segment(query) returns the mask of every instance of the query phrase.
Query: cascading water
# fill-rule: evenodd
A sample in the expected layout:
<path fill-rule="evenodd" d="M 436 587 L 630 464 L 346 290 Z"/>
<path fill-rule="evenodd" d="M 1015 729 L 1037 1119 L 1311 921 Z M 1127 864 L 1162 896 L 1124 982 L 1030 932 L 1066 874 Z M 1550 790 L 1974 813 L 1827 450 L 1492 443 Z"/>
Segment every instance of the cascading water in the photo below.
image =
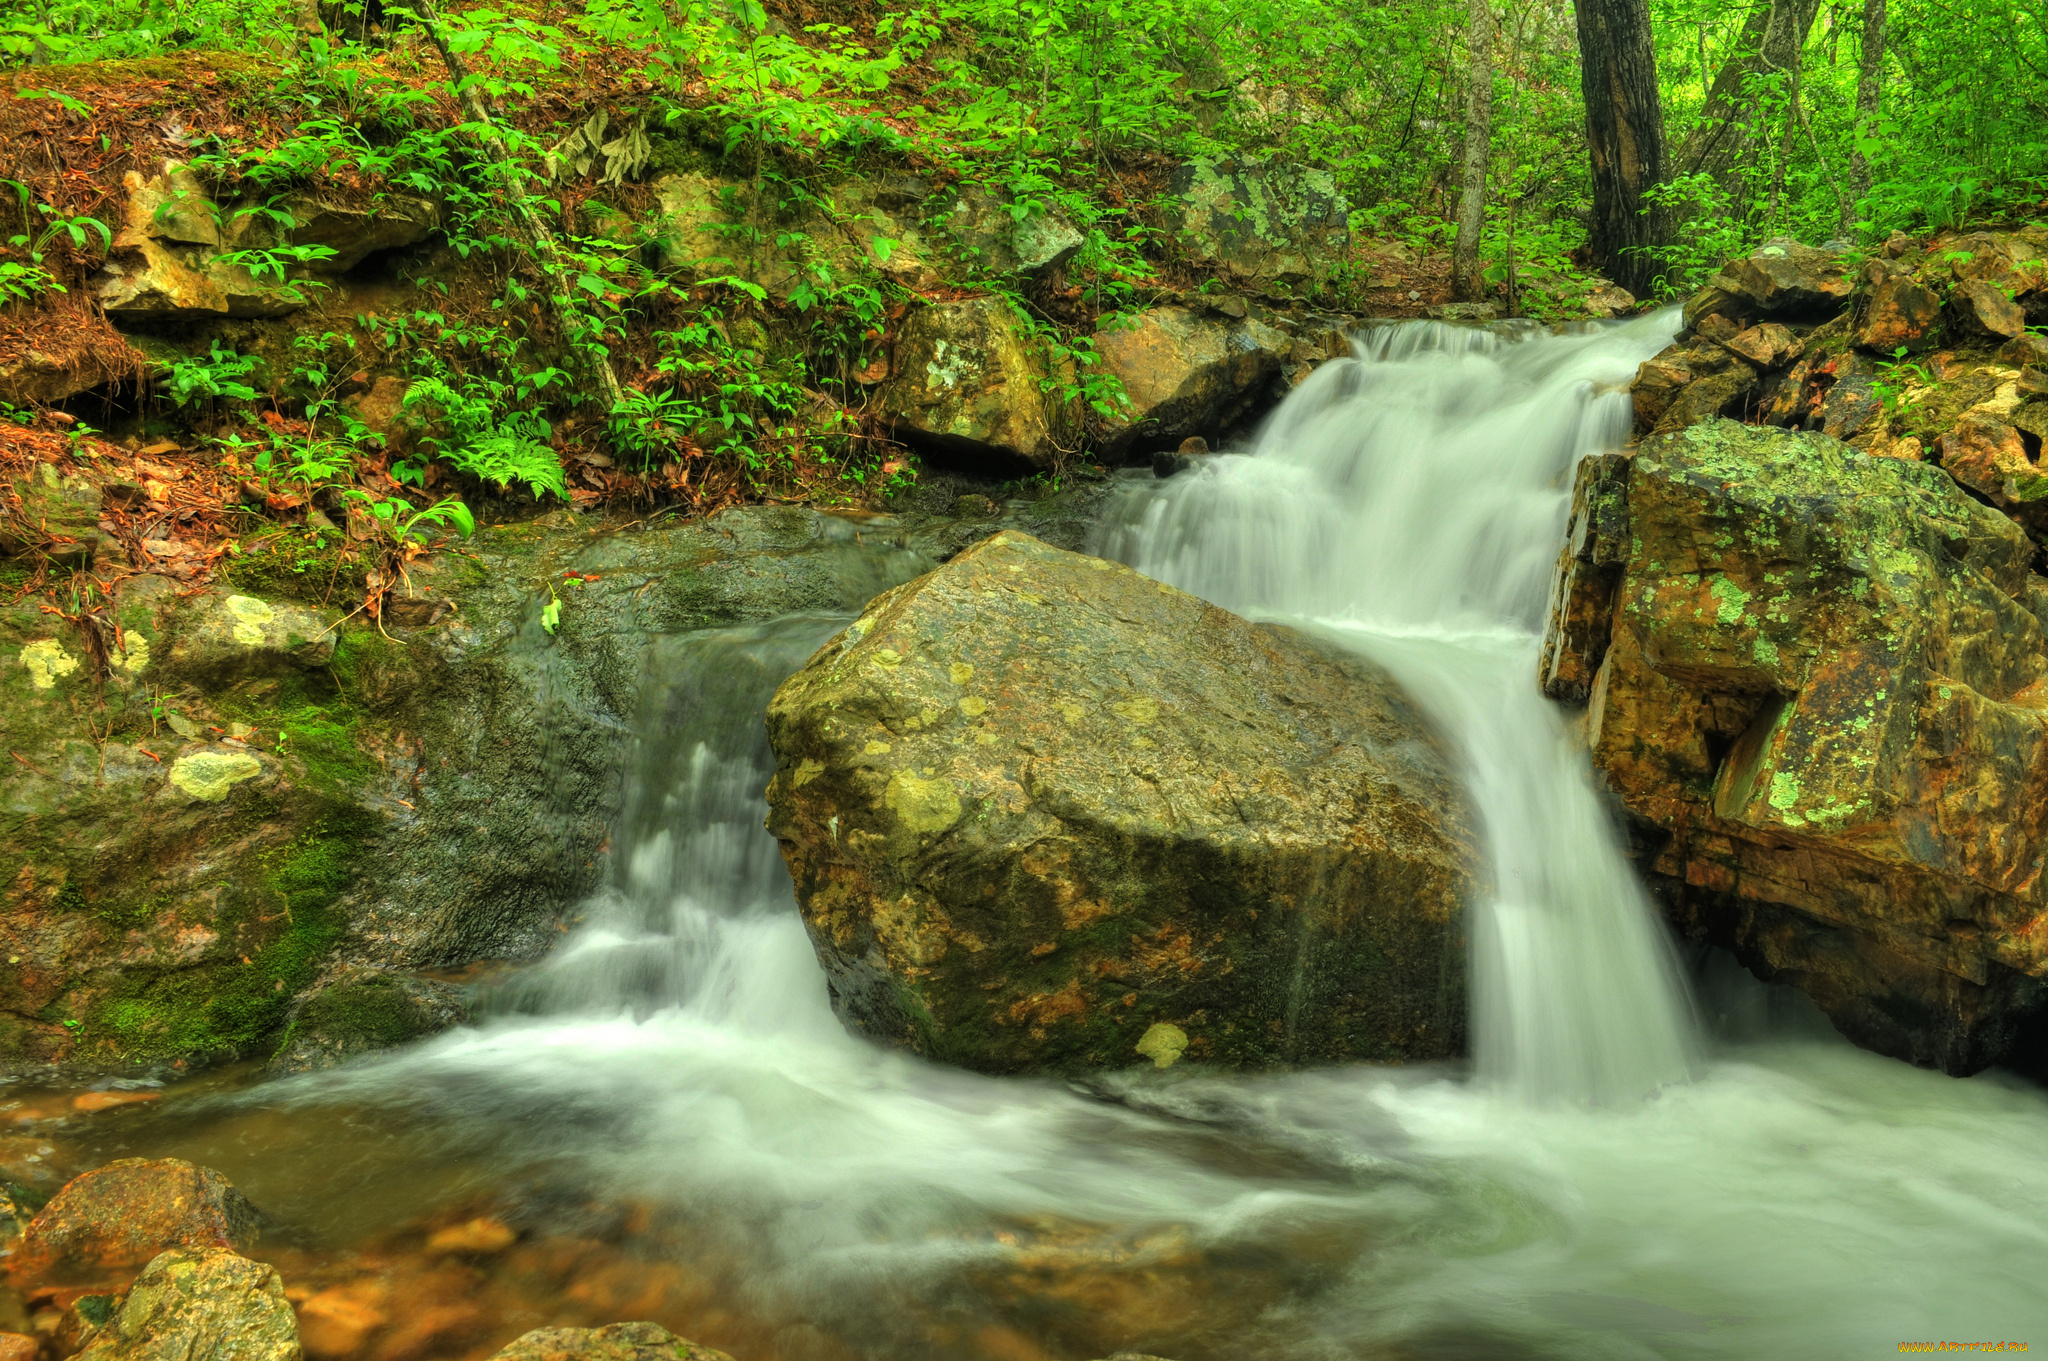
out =
<path fill-rule="evenodd" d="M 1475 908 L 1472 938 L 1473 1036 L 1481 1072 L 1526 1096 L 1626 1100 L 1687 1073 L 1691 1028 L 1675 964 L 1587 781 L 1586 762 L 1534 685 L 1547 582 L 1567 517 L 1572 470 L 1580 458 L 1621 444 L 1632 420 L 1626 385 L 1636 366 L 1669 340 L 1669 314 L 1574 337 L 1517 337 L 1442 325 L 1381 326 L 1361 338 L 1358 356 L 1324 365 L 1280 408 L 1248 455 L 1219 455 L 1162 487 L 1133 493 L 1102 534 L 1101 552 L 1240 613 L 1313 624 L 1386 665 L 1458 743 L 1491 854 L 1493 892 Z"/>
<path fill-rule="evenodd" d="M 1507 341 L 1481 332 L 1409 324 L 1369 334 L 1357 361 L 1328 366 L 1277 412 L 1255 452 L 1164 483 L 1134 477 L 1104 546 L 1219 602 L 1329 631 L 1390 666 L 1462 749 L 1498 887 L 1475 921 L 1483 1082 L 1456 1068 L 1350 1068 L 1244 1077 L 1144 1068 L 1086 1084 L 984 1078 L 873 1049 L 838 1026 L 764 819 L 766 697 L 840 621 L 813 616 L 652 641 L 610 886 L 555 955 L 508 986 L 500 1014 L 378 1062 L 134 1115 L 104 1156 L 181 1155 L 220 1168 L 296 1240 L 340 1249 L 377 1241 L 423 1207 L 505 1188 L 549 1187 L 548 1205 L 630 1202 L 659 1212 L 630 1251 L 695 1283 L 659 1322 L 751 1361 L 1082 1361 L 1125 1349 L 1182 1361 L 1449 1358 L 1733 1361 L 1891 1354 L 1901 1342 L 2048 1338 L 2038 1267 L 2048 1253 L 2048 1102 L 2039 1089 L 1990 1074 L 1963 1083 L 1851 1049 L 1796 994 L 1764 989 L 1723 959 L 1695 969 L 1708 1040 L 1692 1055 L 1680 990 L 1559 717 L 1535 696 L 1533 639 L 1573 458 L 1621 435 L 1620 379 L 1663 339 L 1655 320 L 1583 334 Z M 585 1315 L 572 1299 L 534 1298 L 518 1327 Z"/>

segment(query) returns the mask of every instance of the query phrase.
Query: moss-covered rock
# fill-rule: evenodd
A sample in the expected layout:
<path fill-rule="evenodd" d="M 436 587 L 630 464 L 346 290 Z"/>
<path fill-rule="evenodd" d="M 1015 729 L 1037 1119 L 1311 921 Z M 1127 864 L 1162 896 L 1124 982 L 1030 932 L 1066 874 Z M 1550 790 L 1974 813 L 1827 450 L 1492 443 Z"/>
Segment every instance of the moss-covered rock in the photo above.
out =
<path fill-rule="evenodd" d="M 1198 157 L 1177 171 L 1172 186 L 1178 216 L 1171 226 L 1192 258 L 1258 289 L 1306 295 L 1328 281 L 1333 270 L 1350 255 L 1349 206 L 1329 170 L 1293 165 L 1279 159 L 1229 159 Z"/>
<path fill-rule="evenodd" d="M 2022 1022 L 2048 998 L 2048 894 L 2041 871 L 2048 832 L 2048 661 L 2039 615 L 2048 584 L 2029 570 L 2034 546 L 2013 522 L 1963 493 L 1946 473 L 1917 462 L 1864 455 L 1822 435 L 1771 431 L 1722 421 L 1646 440 L 1628 468 L 1626 554 L 1619 580 L 1584 570 L 1568 549 L 1557 595 L 1587 594 L 1558 608 L 1547 654 L 1577 653 L 1564 672 L 1593 675 L 1586 728 L 1596 764 L 1630 811 L 1652 828 L 1653 865 L 1681 922 L 1738 948 L 1758 971 L 1802 987 L 1856 1040 L 1884 1051 L 1965 1073 L 2005 1057 Z M 1605 503 L 1590 489 L 1604 465 L 1584 465 L 1577 519 L 1589 521 Z M 1611 645 L 1577 620 L 1606 611 Z M 1588 524 L 1573 539 L 1615 535 Z"/>
<path fill-rule="evenodd" d="M 1441 750 L 1388 677 L 1360 659 L 1332 654 L 1291 630 L 1256 626 L 1122 567 L 1005 532 L 879 600 L 778 691 L 767 717 L 778 766 L 769 788 L 771 816 L 839 1013 L 857 1030 L 945 1061 L 999 1073 L 1192 1059 L 1237 1066 L 1444 1057 L 1462 1047 L 1462 904 L 1468 890 L 1469 820 Z"/>
<path fill-rule="evenodd" d="M 187 1361 L 201 1357 L 232 1357 L 239 1361 L 300 1361 L 302 1353 L 295 1316 L 277 1269 L 225 1251 L 174 1250 L 152 1260 L 78 1356 L 89 1361 Z"/>
<path fill-rule="evenodd" d="M 1062 453 L 1079 447 L 1080 425 L 1076 405 L 1058 394 L 1063 382 L 1071 384 L 1072 372 L 1055 372 L 1019 315 L 1003 297 L 990 295 L 922 307 L 908 319 L 895 345 L 891 377 L 878 393 L 878 407 L 896 437 L 940 461 L 999 474 L 1054 467 Z"/>

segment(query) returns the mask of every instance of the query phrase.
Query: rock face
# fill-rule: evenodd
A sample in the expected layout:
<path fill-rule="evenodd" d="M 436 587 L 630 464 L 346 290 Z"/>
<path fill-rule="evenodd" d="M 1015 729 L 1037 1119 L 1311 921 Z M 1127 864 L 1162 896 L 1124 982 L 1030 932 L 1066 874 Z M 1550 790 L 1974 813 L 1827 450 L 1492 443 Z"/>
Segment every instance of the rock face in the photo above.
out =
<path fill-rule="evenodd" d="M 1801 987 L 1855 1040 L 1880 1051 L 1965 1074 L 2009 1056 L 2048 996 L 2048 884 L 2042 873 L 2048 821 L 2048 661 L 2040 619 L 2048 584 L 2028 571 L 2034 547 L 2012 521 L 1965 495 L 1945 473 L 1916 462 L 1864 455 L 1829 438 L 1714 422 L 1646 441 L 1634 457 L 1583 464 L 1546 650 L 1547 685 L 1568 700 L 1591 674 L 1586 726 L 1595 764 L 1643 829 L 1644 850 L 1673 915 L 1692 932 L 1733 947 L 1759 974 Z"/>
<path fill-rule="evenodd" d="M 964 553 L 943 569 L 884 595 L 777 692 L 767 717 L 778 766 L 769 788 L 770 813 L 839 1012 L 853 1029 L 938 1059 L 996 1073 L 1193 1059 L 1249 1067 L 1317 1061 L 1424 1059 L 1459 1052 L 1464 1025 L 1461 905 L 1469 891 L 1470 823 L 1440 748 L 1384 673 L 1288 630 L 1255 626 L 1123 567 L 1005 532 Z"/>
<path fill-rule="evenodd" d="M 493 1361 L 733 1361 L 726 1353 L 696 1345 L 650 1322 L 628 1322 L 597 1328 L 545 1328 L 527 1333 L 497 1353 Z"/>
<path fill-rule="evenodd" d="M 27 1226 L 20 1246 L 6 1268 L 15 1281 L 43 1287 L 125 1285 L 146 1263 L 171 1249 L 247 1249 L 257 1237 L 256 1209 L 219 1173 L 181 1160 L 125 1159 L 74 1178 Z"/>
<path fill-rule="evenodd" d="M 891 379 L 880 389 L 879 406 L 895 437 L 944 462 L 995 470 L 1051 468 L 1063 451 L 1079 448 L 1079 416 L 1056 390 L 1072 373 L 1052 373 L 1006 300 L 992 295 L 924 307 L 910 317 L 894 347 Z"/>
<path fill-rule="evenodd" d="M 223 1361 L 300 1361 L 302 1354 L 295 1318 L 277 1269 L 224 1250 L 202 1251 L 169 1251 L 153 1260 L 78 1356 L 85 1361 L 198 1361 L 202 1358 L 219 1358 Z"/>

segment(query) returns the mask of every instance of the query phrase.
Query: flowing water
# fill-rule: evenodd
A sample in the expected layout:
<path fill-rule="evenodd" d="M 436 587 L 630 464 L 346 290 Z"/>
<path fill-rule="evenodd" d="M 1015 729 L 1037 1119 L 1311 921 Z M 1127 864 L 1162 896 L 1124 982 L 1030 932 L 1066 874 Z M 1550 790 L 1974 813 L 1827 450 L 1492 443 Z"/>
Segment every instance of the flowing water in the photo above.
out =
<path fill-rule="evenodd" d="M 1668 318 L 1558 338 L 1404 324 L 1365 336 L 1358 357 L 1323 367 L 1274 417 L 1256 446 L 1164 483 L 1133 480 L 1103 531 L 1101 549 L 1226 606 L 1327 631 L 1394 670 L 1457 746 L 1485 833 L 1495 891 L 1474 908 L 1475 1065 L 1237 1077 L 1150 1068 L 1083 1083 L 990 1079 L 935 1067 L 849 1039 L 834 1018 L 764 818 L 762 709 L 773 686 L 844 620 L 810 617 L 662 640 L 650 650 L 640 746 L 613 848 L 614 881 L 555 955 L 506 987 L 494 1018 L 368 1066 L 176 1102 L 127 1119 L 117 1153 L 178 1153 L 222 1168 L 309 1252 L 372 1244 L 424 1209 L 498 1195 L 548 1207 L 529 1231 L 622 1242 L 639 1295 L 584 1280 L 522 1297 L 503 1328 L 648 1315 L 748 1360 L 1086 1361 L 1122 1348 L 1190 1361 L 1236 1358 L 1853 1358 L 1924 1340 L 2048 1342 L 2048 1098 L 1997 1074 L 1957 1082 L 1852 1049 L 1797 996 L 1760 986 L 1718 956 L 1679 968 L 1633 881 L 1563 719 L 1535 695 L 1535 634 L 1575 459 L 1626 434 L 1626 377 L 1666 340 Z M 600 1234 L 588 1205 L 630 1205 Z"/>

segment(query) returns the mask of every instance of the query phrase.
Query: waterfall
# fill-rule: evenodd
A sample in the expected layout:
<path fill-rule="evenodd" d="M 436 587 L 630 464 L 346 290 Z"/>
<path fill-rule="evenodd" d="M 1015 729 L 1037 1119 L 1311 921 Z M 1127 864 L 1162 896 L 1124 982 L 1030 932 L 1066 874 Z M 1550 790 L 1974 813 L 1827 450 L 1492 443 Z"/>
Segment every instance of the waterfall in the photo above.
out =
<path fill-rule="evenodd" d="M 1626 1101 L 1689 1072 L 1693 1028 L 1678 969 L 1560 714 L 1539 695 L 1535 681 L 1549 574 L 1565 529 L 1573 471 L 1580 458 L 1618 446 L 1630 431 L 1629 377 L 1672 333 L 1669 313 L 1624 325 L 1555 335 L 1412 323 L 1377 326 L 1358 339 L 1354 355 L 1322 366 L 1274 412 L 1248 453 L 1210 456 L 1188 473 L 1129 493 L 1100 532 L 1099 551 L 1237 612 L 1312 628 L 1359 650 L 1390 669 L 1456 745 L 1482 830 L 1491 875 L 1471 918 L 1472 1033 L 1483 1077 L 1532 1099 Z"/>

